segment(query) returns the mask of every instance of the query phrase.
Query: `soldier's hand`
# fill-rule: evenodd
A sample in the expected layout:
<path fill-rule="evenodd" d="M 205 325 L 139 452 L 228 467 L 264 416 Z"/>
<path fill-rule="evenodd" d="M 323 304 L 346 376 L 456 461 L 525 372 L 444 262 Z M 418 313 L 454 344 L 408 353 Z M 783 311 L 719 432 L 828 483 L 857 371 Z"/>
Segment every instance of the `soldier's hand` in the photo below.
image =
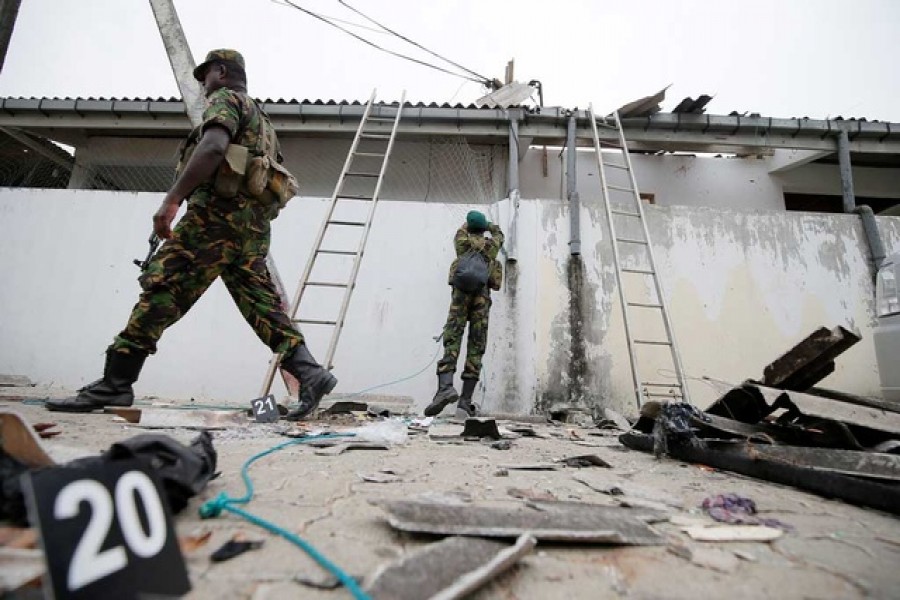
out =
<path fill-rule="evenodd" d="M 155 234 L 163 239 L 169 239 L 172 237 L 171 226 L 179 208 L 180 202 L 167 195 L 153 217 L 153 226 Z"/>

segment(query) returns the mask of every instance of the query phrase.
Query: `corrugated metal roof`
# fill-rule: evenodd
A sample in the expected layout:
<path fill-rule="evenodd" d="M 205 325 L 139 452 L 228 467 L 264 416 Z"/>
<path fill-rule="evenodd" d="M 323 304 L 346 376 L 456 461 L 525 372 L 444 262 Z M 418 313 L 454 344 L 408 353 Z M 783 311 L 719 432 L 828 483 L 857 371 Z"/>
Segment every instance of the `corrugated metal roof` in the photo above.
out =
<path fill-rule="evenodd" d="M 33 102 L 37 101 L 50 102 L 128 102 L 159 103 L 181 103 L 183 99 L 175 97 L 141 97 L 54 97 L 26 97 L 20 96 L 2 98 L 5 100 Z M 265 104 L 286 105 L 341 106 L 360 106 L 366 103 L 358 100 L 316 99 L 312 100 L 308 99 L 288 99 L 256 98 L 257 101 Z M 405 102 L 403 107 L 418 108 L 436 108 L 476 110 L 480 109 L 491 110 L 491 107 L 481 107 L 474 104 L 431 103 L 419 102 L 415 103 Z M 398 102 L 375 102 L 379 106 L 397 106 Z"/>

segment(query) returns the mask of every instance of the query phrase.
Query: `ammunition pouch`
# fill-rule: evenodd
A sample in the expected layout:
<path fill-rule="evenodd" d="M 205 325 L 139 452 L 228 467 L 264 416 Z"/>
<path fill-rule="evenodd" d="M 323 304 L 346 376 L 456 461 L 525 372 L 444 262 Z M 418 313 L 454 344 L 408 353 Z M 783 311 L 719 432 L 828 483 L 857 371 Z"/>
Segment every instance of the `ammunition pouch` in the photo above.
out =
<path fill-rule="evenodd" d="M 249 162 L 246 180 L 246 190 L 252 197 L 261 197 L 267 189 L 272 194 L 279 208 L 284 208 L 288 201 L 296 195 L 299 187 L 296 179 L 283 165 L 265 155 L 252 158 Z"/>
<path fill-rule="evenodd" d="M 229 144 L 224 159 L 218 167 L 213 179 L 213 192 L 217 197 L 229 199 L 237 196 L 240 191 L 246 177 L 249 157 L 249 150 L 245 145 Z"/>

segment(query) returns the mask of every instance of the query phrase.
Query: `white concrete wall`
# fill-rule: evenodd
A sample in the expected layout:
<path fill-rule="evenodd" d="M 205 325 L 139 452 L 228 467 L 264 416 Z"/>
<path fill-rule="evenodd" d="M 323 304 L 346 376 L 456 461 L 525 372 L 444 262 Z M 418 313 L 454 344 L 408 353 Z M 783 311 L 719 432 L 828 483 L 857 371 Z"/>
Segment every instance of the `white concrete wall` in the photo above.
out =
<path fill-rule="evenodd" d="M 681 205 L 747 210 L 784 210 L 784 192 L 841 196 L 839 166 L 824 164 L 806 164 L 774 174 L 769 172 L 783 164 L 786 151 L 777 150 L 774 156 L 761 158 L 749 157 L 694 155 L 652 155 L 632 154 L 631 159 L 640 192 L 653 194 L 655 203 L 660 206 Z M 531 147 L 519 167 L 522 198 L 565 198 L 565 152 L 561 156 L 559 148 L 547 148 L 546 175 L 543 166 L 543 148 Z M 852 171 L 856 196 L 888 198 L 900 198 L 900 169 L 855 167 Z M 593 149 L 579 149 L 576 167 L 579 193 L 583 199 L 600 198 L 600 189 L 597 160 Z M 608 183 L 630 188 L 624 171 L 606 168 Z M 610 150 L 604 157 L 605 163 L 621 164 L 621 154 Z M 621 197 L 623 193 L 613 191 L 613 199 Z"/>
<path fill-rule="evenodd" d="M 877 395 L 878 380 L 871 337 L 873 292 L 862 228 L 855 216 L 674 207 L 650 207 L 648 220 L 687 373 L 694 378 L 706 376 L 734 382 L 761 375 L 763 366 L 819 326 L 845 325 L 861 332 L 864 340 L 838 360 L 838 370 L 824 384 L 852 393 Z M 0 189 L 0 373 L 19 373 L 40 381 L 75 387 L 99 376 L 105 347 L 123 325 L 139 291 L 131 258 L 144 257 L 151 216 L 161 196 L 155 194 Z M 573 304 L 581 307 L 580 336 L 571 337 L 567 207 L 559 200 L 522 201 L 519 215 L 518 264 L 501 293 L 496 293 L 480 398 L 489 410 L 525 412 L 563 401 L 633 410 L 634 402 L 606 226 L 598 202 L 587 198 L 582 208 L 583 285 Z M 452 255 L 451 237 L 470 205 L 386 202 L 381 203 L 335 362 L 339 393 L 350 393 L 423 372 L 378 393 L 411 395 L 424 407 L 434 390 L 435 335 L 440 332 L 450 297 L 445 274 Z M 167 331 L 136 387 L 139 394 L 243 402 L 257 394 L 269 354 L 243 321 L 223 286 L 217 282 L 183 320 Z M 297 198 L 274 224 L 272 253 L 290 290 L 295 285 L 326 205 L 323 200 Z M 888 250 L 900 251 L 900 219 L 878 218 Z M 712 398 L 711 386 L 692 378 L 691 394 L 702 403 Z M 572 350 L 584 352 L 587 367 L 583 372 L 570 367 Z M 324 337 L 308 330 L 313 352 L 323 353 Z"/>

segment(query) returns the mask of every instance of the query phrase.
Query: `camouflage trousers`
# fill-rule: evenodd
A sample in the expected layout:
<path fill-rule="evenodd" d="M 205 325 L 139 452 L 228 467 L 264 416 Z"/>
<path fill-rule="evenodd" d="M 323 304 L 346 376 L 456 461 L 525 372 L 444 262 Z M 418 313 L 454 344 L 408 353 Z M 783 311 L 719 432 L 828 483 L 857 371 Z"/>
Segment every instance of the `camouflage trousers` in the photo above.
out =
<path fill-rule="evenodd" d="M 190 206 L 174 230 L 172 239 L 166 241 L 154 257 L 139 280 L 143 290 L 125 328 L 115 339 L 111 348 L 124 353 L 134 350 L 153 354 L 163 332 L 185 315 L 213 282 L 220 277 L 243 316 L 263 343 L 276 353 L 286 352 L 303 342 L 303 338 L 282 308 L 280 299 L 265 263 L 269 245 L 269 222 L 255 215 L 250 219 L 239 203 L 234 210 L 213 206 Z"/>
<path fill-rule="evenodd" d="M 489 289 L 485 288 L 482 292 L 471 294 L 452 288 L 451 303 L 447 320 L 443 332 L 444 355 L 437 365 L 437 374 L 455 372 L 462 342 L 463 333 L 468 322 L 467 354 L 462 379 L 479 379 L 482 366 L 482 358 L 486 349 L 491 301 Z"/>

